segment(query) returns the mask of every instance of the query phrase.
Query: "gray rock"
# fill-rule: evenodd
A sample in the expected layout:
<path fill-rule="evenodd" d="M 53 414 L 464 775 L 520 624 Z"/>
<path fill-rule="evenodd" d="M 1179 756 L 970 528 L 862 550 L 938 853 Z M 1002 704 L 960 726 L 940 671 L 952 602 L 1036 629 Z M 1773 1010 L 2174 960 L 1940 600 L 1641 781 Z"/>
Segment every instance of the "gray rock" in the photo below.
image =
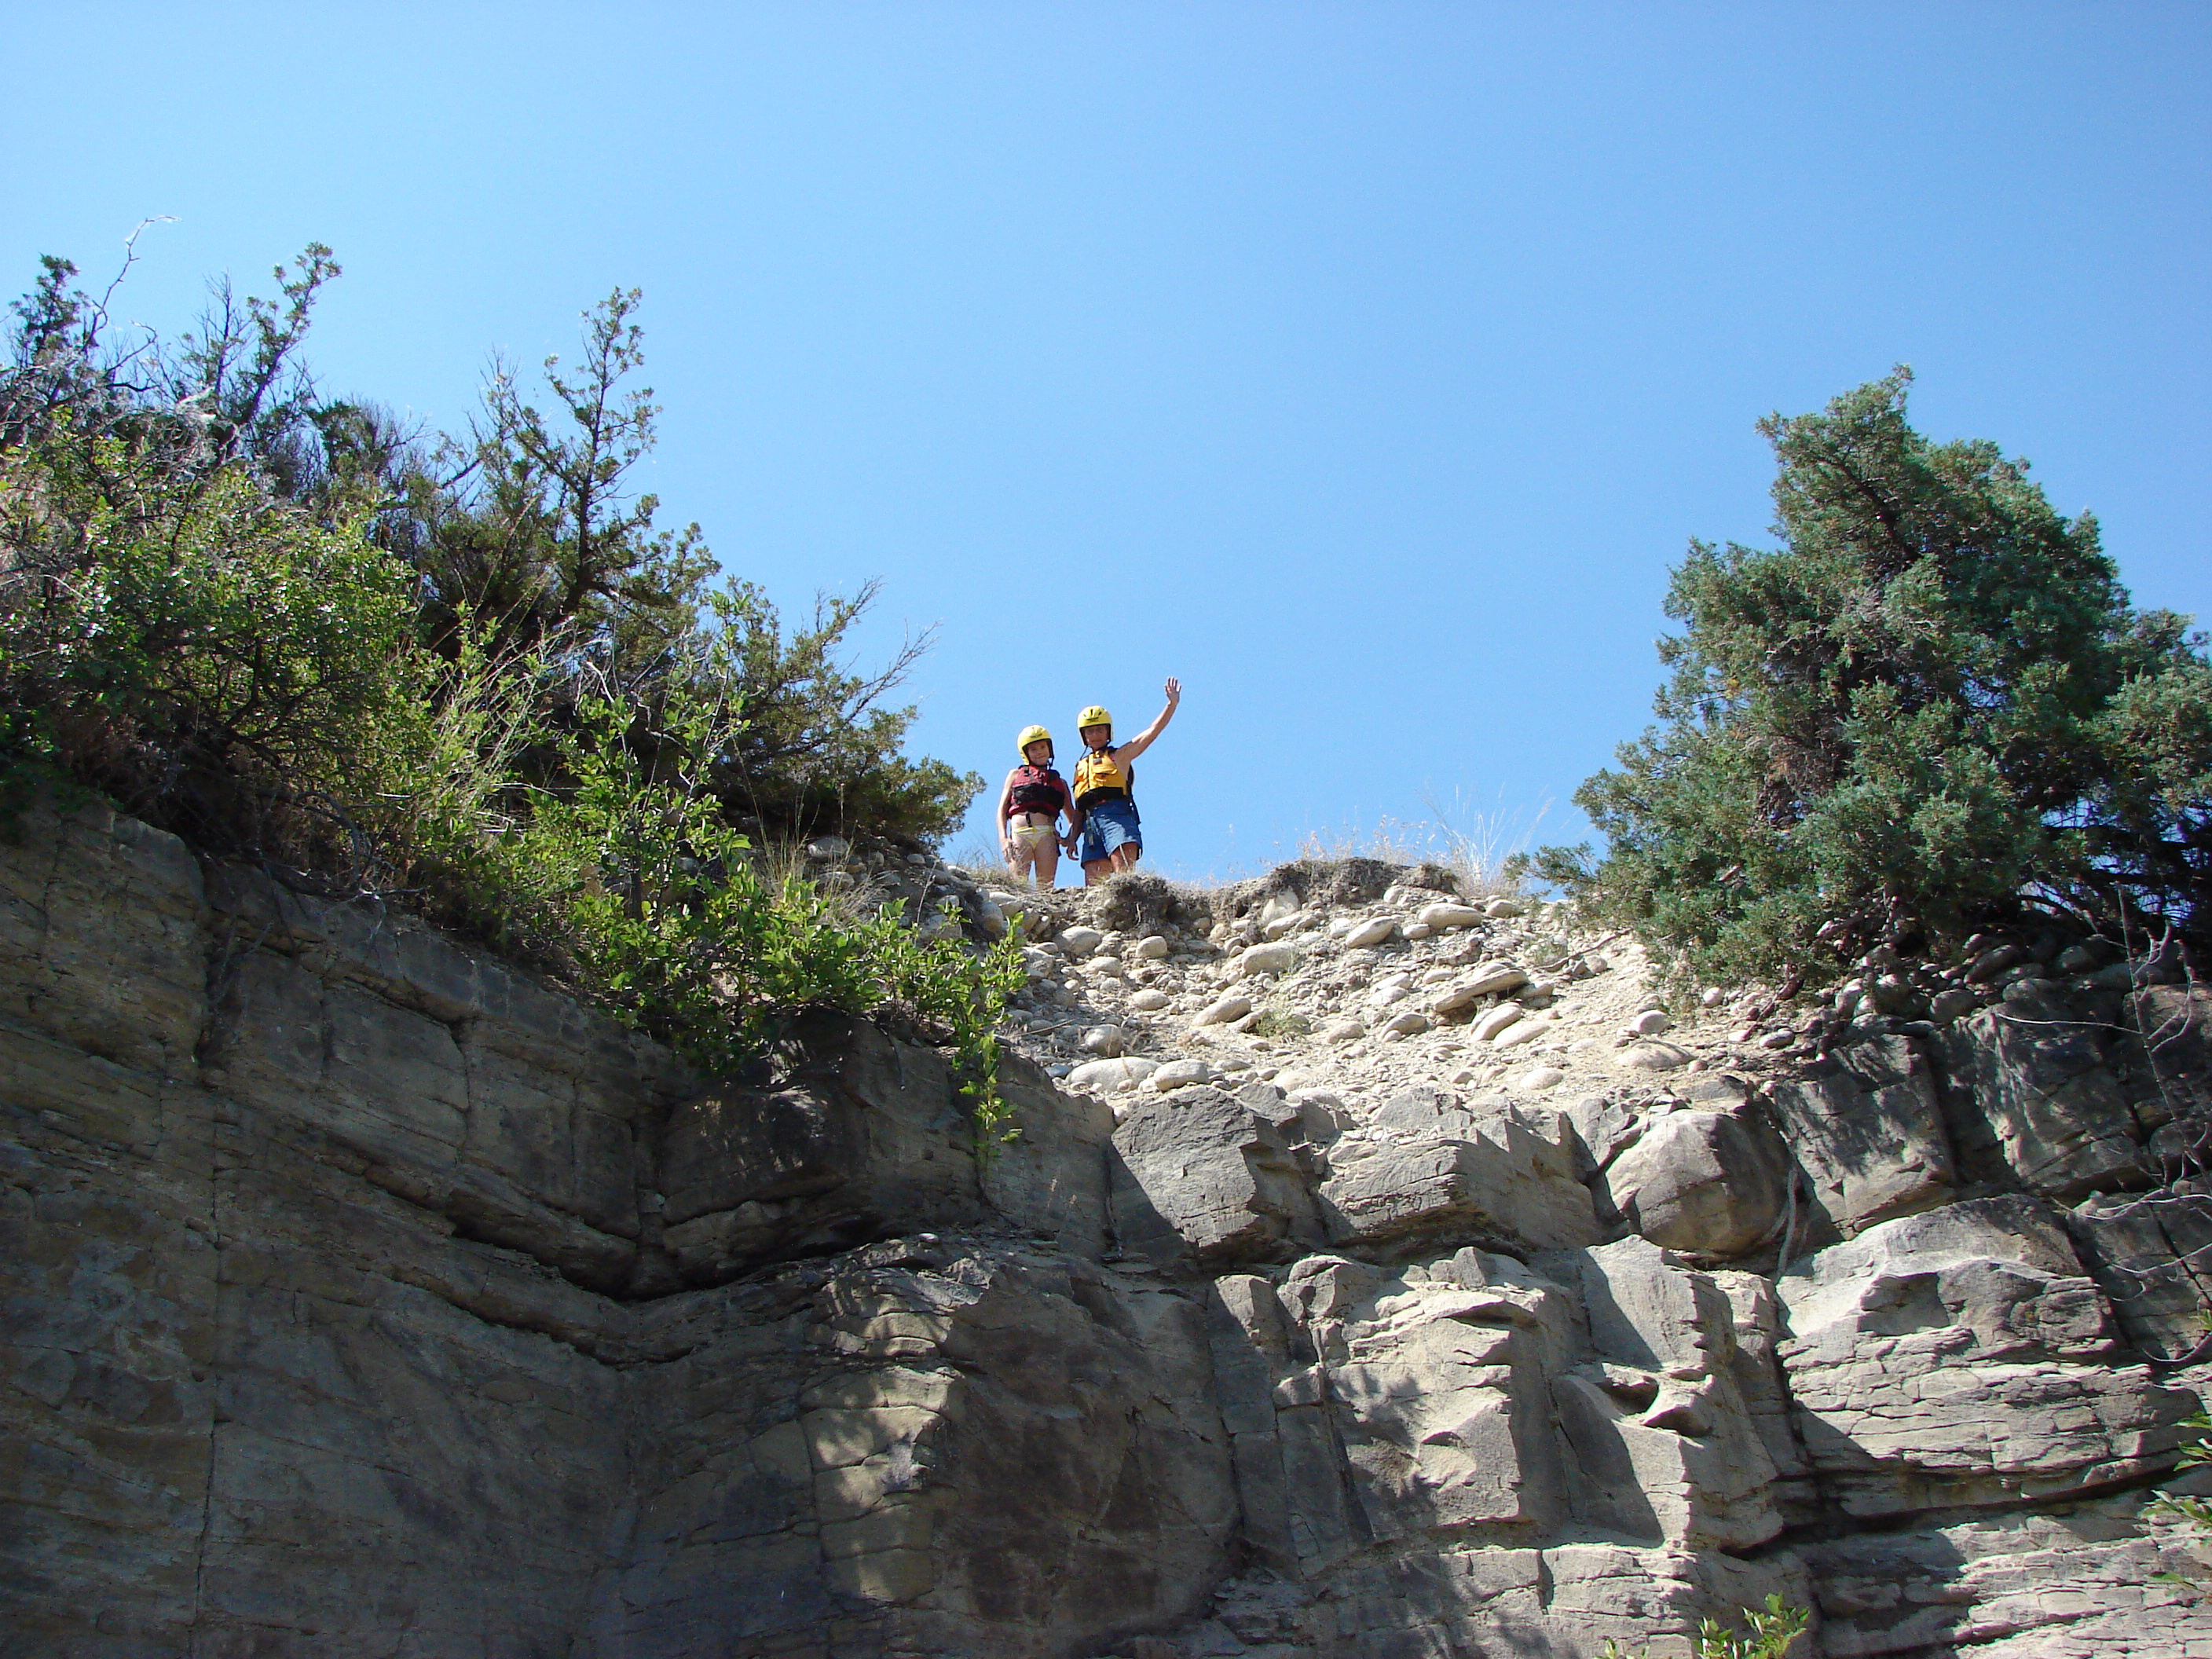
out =
<path fill-rule="evenodd" d="M 1509 1002 L 1500 1004 L 1479 1018 L 1471 1028 L 1471 1034 L 1477 1041 L 1492 1041 L 1525 1017 L 1527 1011 L 1516 1004 Z"/>
<path fill-rule="evenodd" d="M 2130 1537 L 2142 1499 L 2087 1506 L 2063 1518 L 2033 1514 L 2001 1514 L 1923 1530 L 1887 1531 L 1821 1542 L 1805 1551 L 1820 1607 L 1825 1651 L 1850 1654 L 1978 1652 L 1997 1659 L 2044 1659 L 2044 1656 L 2185 1656 L 2202 1643 L 2205 1609 L 2186 1588 L 2159 1583 L 2161 1573 L 2201 1582 L 2203 1567 L 2177 1535 Z"/>
<path fill-rule="evenodd" d="M 1116 1058 L 1121 1054 L 1124 1044 L 1124 1033 L 1118 1025 L 1103 1024 L 1085 1029 L 1078 1043 L 1083 1052 L 1107 1059 Z"/>
<path fill-rule="evenodd" d="M 1511 963 L 1492 961 L 1480 965 L 1457 987 L 1474 997 L 1509 994 L 1529 983 L 1526 972 Z"/>
<path fill-rule="evenodd" d="M 1342 941 L 1346 949 L 1368 948 L 1385 943 L 1395 934 L 1398 924 L 1395 919 L 1388 916 L 1378 916 L 1357 923 L 1344 934 Z"/>
<path fill-rule="evenodd" d="M 1298 954 L 1296 946 L 1285 943 L 1256 944 L 1243 951 L 1234 962 L 1232 971 L 1240 977 L 1261 973 L 1278 975 L 1286 972 L 1296 964 Z"/>
<path fill-rule="evenodd" d="M 1435 931 L 1468 928 L 1480 925 L 1485 919 L 1480 908 L 1456 902 L 1443 902 L 1427 904 L 1418 913 L 1417 921 Z"/>
<path fill-rule="evenodd" d="M 2124 1335 L 2147 1352 L 2166 1358 L 2192 1352 L 2206 1334 L 2202 1267 L 2212 1260 L 2212 1195 L 2195 1189 L 2196 1182 L 2182 1182 L 2157 1190 L 2087 1201 L 2063 1217 L 2066 1230 L 2099 1285 L 2112 1303 Z"/>
<path fill-rule="evenodd" d="M 1099 1091 L 1113 1091 L 1135 1086 L 1146 1081 L 1160 1069 L 1161 1062 L 1147 1058 L 1133 1056 L 1091 1061 L 1071 1069 L 1066 1079 L 1071 1087 Z"/>
<path fill-rule="evenodd" d="M 1955 1179 L 1952 1151 L 1931 1072 L 1923 1055 L 1907 1037 L 1885 1036 L 1838 1050 L 1772 1085 L 1772 1098 L 1793 1152 L 1812 1184 L 1815 1201 L 1839 1230 L 1848 1235 L 1878 1220 L 1942 1205 L 1949 1200 Z"/>
<path fill-rule="evenodd" d="M 1628 1179 L 1641 1138 L 1750 1109 L 1735 1079 L 1683 1079 L 1696 1112 L 1663 1109 L 1650 1081 L 1562 1109 L 1401 1089 L 1366 1133 L 1325 1089 L 1122 1092 L 1127 1122 L 1007 1048 L 1000 1079 L 1021 1134 L 977 1159 L 972 1115 L 939 1054 L 852 1021 L 801 1019 L 756 1066 L 704 1087 L 670 1055 L 513 969 L 396 915 L 306 898 L 108 813 L 34 811 L 0 860 L 0 1289 L 5 1646 L 29 1652 L 805 1653 L 1176 1656 L 1595 1652 L 1607 1639 L 1668 1650 L 1772 1593 L 1820 1610 L 1824 1651 L 2017 1659 L 2188 1651 L 2203 1613 L 2160 1573 L 2197 1571 L 2172 1522 L 2147 1514 L 2191 1398 L 2124 1346 L 2187 1346 L 2212 1203 L 2183 1181 L 2055 1211 L 2019 1195 L 1929 1209 L 1947 1113 L 1955 1182 L 2077 1183 L 2111 1089 L 2143 1160 L 2185 1156 L 2212 1064 L 2187 987 L 2057 993 L 2004 969 L 2021 996 L 1943 1034 L 1773 1063 L 1771 1087 L 1820 1197 L 1798 1231 L 1863 1228 L 1784 1276 L 1788 1320 L 1758 1274 L 1698 1271 L 1642 1238 L 1597 1249 L 1584 1176 Z M 1402 872 L 1316 866 L 1267 890 L 1365 903 Z M 1159 883 L 1076 900 L 1137 934 L 1188 902 Z M 1314 1251 L 1325 1144 L 1332 1224 L 1362 1261 Z M 1365 1086 L 1416 1069 L 1400 1048 L 1352 1069 Z M 1316 1048 L 1291 1074 L 1324 1083 L 1345 1060 Z M 2091 1031 L 2086 1048 L 2017 1046 L 2030 1032 Z"/>
<path fill-rule="evenodd" d="M 1155 1068 L 1148 1080 L 1155 1091 L 1163 1093 L 1176 1089 L 1211 1082 L 1214 1074 L 1212 1067 L 1203 1060 L 1186 1059 L 1167 1062 Z"/>
<path fill-rule="evenodd" d="M 1310 1185 L 1280 1131 L 1219 1088 L 1200 1085 L 1185 1088 L 1135 1109 L 1114 1133 L 1120 1164 L 1112 1171 L 1115 1229 L 1123 1246 L 1165 1262 L 1190 1259 L 1209 1267 L 1276 1259 L 1320 1237 Z"/>
<path fill-rule="evenodd" d="M 1100 929 L 1077 925 L 1063 930 L 1057 935 L 1057 942 L 1070 958 L 1080 958 L 1091 955 L 1103 941 L 1104 935 Z"/>
<path fill-rule="evenodd" d="M 1753 1419 L 1743 1382 L 1767 1388 L 1766 1380 L 1738 1363 L 1735 1305 L 1711 1275 L 1687 1271 L 1644 1239 L 1632 1239 L 1580 1254 L 1580 1283 L 1592 1346 L 1601 1362 L 1563 1378 L 1559 1392 L 1561 1425 L 1589 1489 L 1583 1502 L 1593 1519 L 1633 1536 L 1653 1534 L 1682 1543 L 1739 1549 L 1766 1541 L 1784 1524 L 1773 1499 L 1778 1466 Z"/>
<path fill-rule="evenodd" d="M 1556 1031 L 1556 1018 L 1549 1014 L 1538 1014 L 1512 1023 L 1490 1038 L 1493 1046 L 1499 1048 L 1507 1048 L 1540 1042 Z"/>
<path fill-rule="evenodd" d="M 1252 1012 L 1253 1004 L 1249 997 L 1240 994 L 1230 994 L 1221 997 L 1200 1012 L 1192 1020 L 1192 1025 L 1200 1027 L 1232 1023 Z"/>
<path fill-rule="evenodd" d="M 2072 1010 L 2039 1002 L 2029 1011 L 2007 1005 L 1985 1010 L 1946 1030 L 1939 1039 L 1943 1064 L 1954 1084 L 1945 1102 L 1954 1145 L 1970 1169 L 2057 1199 L 2074 1200 L 2094 1191 L 2149 1185 L 2136 1123 L 2092 1026 L 2072 1018 Z"/>
<path fill-rule="evenodd" d="M 1504 1123 L 1467 1139 L 1413 1142 L 1384 1148 L 1328 1180 L 1320 1192 L 1331 1236 L 1340 1243 L 1370 1244 L 1431 1237 L 1498 1239 L 1525 1248 L 1550 1249 L 1589 1243 L 1599 1236 L 1589 1193 L 1575 1176 L 1571 1157 L 1517 1123 Z"/>
<path fill-rule="evenodd" d="M 1761 1112 L 1747 1108 L 1731 1111 L 1683 1110 L 1645 1119 L 1641 1135 L 1598 1177 L 1602 1194 L 1642 1237 L 1663 1248 L 1720 1257 L 1738 1255 L 1768 1241 L 1780 1228 L 1790 1174 L 1789 1152 Z"/>
<path fill-rule="evenodd" d="M 2143 1367 L 2109 1364 L 2115 1336 L 2110 1308 L 2052 1218 L 2030 1199 L 1983 1199 L 1881 1224 L 1795 1267 L 1778 1286 L 1795 1335 L 1780 1346 L 1805 1446 L 1825 1488 L 1855 1517 L 2051 1499 L 2136 1478 L 2170 1461 L 2179 1419 L 2193 1407 L 2193 1395 L 2159 1385 Z"/>

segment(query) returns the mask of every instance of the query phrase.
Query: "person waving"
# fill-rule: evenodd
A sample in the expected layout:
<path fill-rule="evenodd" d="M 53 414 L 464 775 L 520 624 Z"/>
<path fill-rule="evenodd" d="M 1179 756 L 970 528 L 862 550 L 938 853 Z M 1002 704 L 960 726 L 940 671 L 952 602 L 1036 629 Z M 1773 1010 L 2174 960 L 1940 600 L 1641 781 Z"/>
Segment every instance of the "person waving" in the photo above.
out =
<path fill-rule="evenodd" d="M 1096 704 L 1082 710 L 1077 720 L 1085 751 L 1074 769 L 1073 786 L 1077 822 L 1065 845 L 1080 859 L 1087 884 L 1096 885 L 1114 873 L 1133 868 L 1142 855 L 1140 820 L 1133 799 L 1133 763 L 1166 729 L 1180 702 L 1180 680 L 1170 677 L 1165 683 L 1165 706 L 1148 728 L 1118 747 L 1112 742 L 1112 714 Z"/>

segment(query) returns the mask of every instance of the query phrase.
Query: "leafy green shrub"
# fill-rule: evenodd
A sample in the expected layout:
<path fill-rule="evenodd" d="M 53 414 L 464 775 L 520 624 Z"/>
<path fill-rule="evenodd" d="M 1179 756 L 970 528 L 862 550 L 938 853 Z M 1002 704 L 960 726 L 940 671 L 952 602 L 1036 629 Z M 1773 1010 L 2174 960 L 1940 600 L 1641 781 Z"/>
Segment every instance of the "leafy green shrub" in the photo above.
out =
<path fill-rule="evenodd" d="M 18 795 L 37 775 L 62 775 L 106 793 L 126 809 L 228 852 L 282 844 L 302 855 L 343 829 L 335 801 L 411 760 L 387 747 L 424 691 L 411 672 L 414 605 L 406 571 L 362 543 L 357 527 L 325 530 L 269 494 L 243 469 L 227 470 L 184 489 L 118 440 L 100 439 L 90 453 L 106 477 L 102 489 L 23 449 L 0 455 L 0 768 Z"/>
<path fill-rule="evenodd" d="M 1955 939 L 2036 905 L 2134 929 L 2172 927 L 2202 940 L 2212 925 L 2212 669 L 2182 617 L 2133 611 L 2090 518 L 2062 519 L 2017 463 L 1986 442 L 1931 443 L 1905 422 L 1905 371 L 1838 398 L 1823 414 L 1762 422 L 1778 459 L 1777 549 L 1695 544 L 1673 577 L 1666 609 L 1686 627 L 1659 647 L 1673 674 L 1656 699 L 1661 723 L 1619 750 L 1620 768 L 1591 777 L 1575 798 L 1609 840 L 1601 862 L 1583 848 L 1543 848 L 1535 870 L 1623 919 L 1708 982 L 1794 973 L 1917 936 Z"/>
<path fill-rule="evenodd" d="M 712 1073 L 758 1053 L 783 1010 L 817 1005 L 860 1013 L 896 1006 L 952 1046 L 985 1142 L 1007 1130 L 994 1031 L 1023 975 L 1018 939 L 978 951 L 950 927 L 921 932 L 775 866 L 742 830 L 757 787 L 784 787 L 802 816 L 824 791 L 912 830 L 963 808 L 971 784 L 938 763 L 899 757 L 904 716 L 869 708 L 889 682 L 845 677 L 830 655 L 858 609 L 848 602 L 786 643 L 765 601 L 748 587 L 708 593 L 689 540 L 644 539 L 652 503 L 610 504 L 623 467 L 650 438 L 649 410 L 634 398 L 612 448 L 562 447 L 533 413 L 504 406 L 526 461 L 562 481 L 530 592 L 560 578 L 583 597 L 532 612 L 531 625 L 441 592 L 422 561 L 385 545 L 375 505 L 359 492 L 337 514 L 327 453 L 303 451 L 295 413 L 307 395 L 282 371 L 317 283 L 335 271 L 324 252 L 287 291 L 289 310 L 252 303 L 251 387 L 210 382 L 205 423 L 148 400 L 118 362 L 95 357 L 96 332 L 59 261 L 22 306 L 14 366 L 0 378 L 0 805 L 51 781 L 91 791 L 214 852 L 281 865 L 337 895 L 400 902 L 529 958 Z M 586 392 L 554 380 L 573 412 L 635 357 L 619 306 L 599 319 Z M 179 362 L 225 365 L 234 354 L 201 339 Z"/>

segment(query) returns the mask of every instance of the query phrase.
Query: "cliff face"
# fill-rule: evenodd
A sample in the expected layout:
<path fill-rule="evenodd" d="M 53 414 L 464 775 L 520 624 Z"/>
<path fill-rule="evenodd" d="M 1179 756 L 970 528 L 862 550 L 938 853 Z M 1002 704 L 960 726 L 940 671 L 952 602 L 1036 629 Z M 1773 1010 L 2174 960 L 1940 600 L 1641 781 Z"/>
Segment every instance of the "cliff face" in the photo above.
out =
<path fill-rule="evenodd" d="M 1019 1056 L 1007 1068 L 1023 1137 L 981 1169 L 940 1057 L 858 1021 L 811 1019 L 744 1083 L 708 1091 L 659 1049 L 435 933 L 198 862 L 172 838 L 94 811 L 34 816 L 0 859 L 0 1364 L 1 1646 L 28 1655 L 727 1656 L 1588 1656 L 1607 1637 L 1664 1651 L 1697 1621 L 1776 1593 L 1820 1610 L 1825 1654 L 2212 1653 L 2203 1608 L 2152 1573 L 2200 1571 L 2175 1534 L 2144 1516 L 2206 1370 L 2148 1366 L 2136 1347 L 2186 1330 L 2190 1205 L 2112 1206 L 2090 1169 L 2157 1133 L 2108 1056 L 2027 1054 L 2025 1028 L 1911 1040 L 1790 1071 L 1759 1091 L 1711 1077 L 1672 1097 L 1597 1097 L 1575 1111 L 1401 1090 L 1346 1143 L 1347 1112 L 1267 1083 L 1071 1094 Z M 1765 1183 L 1790 1211 L 1797 1259 L 1775 1261 L 1775 1221 L 1738 1213 Z M 2179 1042 L 2202 1042 L 2203 1009 L 2177 992 Z"/>

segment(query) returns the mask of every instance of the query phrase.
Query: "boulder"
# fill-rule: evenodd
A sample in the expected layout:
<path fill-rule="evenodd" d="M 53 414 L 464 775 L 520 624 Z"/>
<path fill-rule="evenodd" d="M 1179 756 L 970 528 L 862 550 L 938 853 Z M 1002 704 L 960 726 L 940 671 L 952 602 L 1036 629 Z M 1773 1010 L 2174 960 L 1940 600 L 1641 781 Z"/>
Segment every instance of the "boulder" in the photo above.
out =
<path fill-rule="evenodd" d="M 1674 1045 L 1656 1041 L 1644 1041 L 1633 1044 L 1624 1053 L 1624 1063 L 1632 1070 L 1644 1072 L 1662 1072 L 1679 1068 L 1689 1063 L 1691 1056 L 1686 1051 Z"/>
<path fill-rule="evenodd" d="M 1528 1012 L 1519 1005 L 1509 1002 L 1500 1004 L 1479 1018 L 1472 1027 L 1471 1034 L 1477 1041 L 1492 1041 L 1515 1024 L 1523 1020 Z"/>
<path fill-rule="evenodd" d="M 1193 1019 L 1192 1024 L 1200 1027 L 1233 1023 L 1251 1012 L 1254 1005 L 1249 997 L 1240 994 L 1230 994 L 1221 997 L 1200 1012 Z"/>
<path fill-rule="evenodd" d="M 1297 962 L 1298 953 L 1295 946 L 1286 943 L 1255 944 L 1242 951 L 1233 963 L 1232 972 L 1240 977 L 1262 973 L 1279 975 L 1288 971 Z"/>
<path fill-rule="evenodd" d="M 1062 930 L 1057 937 L 1057 941 L 1070 958 L 1079 958 L 1091 955 L 1103 941 L 1104 935 L 1101 930 L 1085 926 L 1076 926 Z"/>
<path fill-rule="evenodd" d="M 1109 1091 L 1128 1088 L 1144 1083 L 1160 1069 L 1161 1061 L 1142 1057 L 1124 1057 L 1094 1060 L 1072 1068 L 1065 1081 L 1071 1088 Z"/>
<path fill-rule="evenodd" d="M 1509 994 L 1528 984 L 1529 977 L 1523 969 L 1509 962 L 1492 961 L 1480 965 L 1459 986 L 1473 996 Z"/>
<path fill-rule="evenodd" d="M 1392 917 L 1378 916 L 1356 923 L 1344 934 L 1342 941 L 1346 949 L 1370 948 L 1384 943 L 1390 939 L 1397 931 L 1397 922 Z"/>
<path fill-rule="evenodd" d="M 1418 921 L 1435 931 L 1471 927 L 1480 924 L 1484 919 L 1483 912 L 1477 907 L 1457 902 L 1444 902 L 1428 904 L 1418 913 Z"/>
<path fill-rule="evenodd" d="M 1550 1016 L 1536 1015 L 1518 1020 L 1506 1026 L 1490 1039 L 1493 1046 L 1502 1049 L 1535 1042 L 1552 1034 L 1556 1023 Z"/>
<path fill-rule="evenodd" d="M 1205 1061 L 1194 1058 L 1167 1062 L 1156 1067 L 1147 1080 L 1155 1091 L 1164 1093 L 1176 1089 L 1210 1082 L 1213 1076 L 1212 1068 Z"/>
<path fill-rule="evenodd" d="M 1685 1110 L 1644 1118 L 1639 1137 L 1597 1178 L 1601 1194 L 1641 1237 L 1661 1247 L 1717 1257 L 1736 1256 L 1772 1237 L 1783 1217 L 1791 1172 L 1788 1149 L 1761 1112 L 1747 1107 L 1729 1110 Z"/>
<path fill-rule="evenodd" d="M 1157 988 L 1148 988 L 1135 992 L 1129 999 L 1129 1006 L 1133 1011 L 1141 1012 L 1158 1012 L 1169 1007 L 1171 1000 L 1166 993 Z"/>

